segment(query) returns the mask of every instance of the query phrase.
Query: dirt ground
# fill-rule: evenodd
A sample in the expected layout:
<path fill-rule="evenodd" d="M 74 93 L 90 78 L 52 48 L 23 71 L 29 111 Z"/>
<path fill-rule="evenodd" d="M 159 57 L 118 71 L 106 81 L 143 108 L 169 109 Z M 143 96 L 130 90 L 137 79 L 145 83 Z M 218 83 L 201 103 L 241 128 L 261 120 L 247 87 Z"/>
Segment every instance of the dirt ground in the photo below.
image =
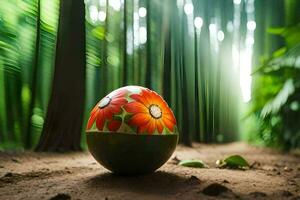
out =
<path fill-rule="evenodd" d="M 88 152 L 63 154 L 26 152 L 22 153 L 12 153 L 4 152 L 0 153 L 0 200 L 17 199 L 78 199 L 127 200 L 185 199 L 287 199 L 300 200 L 300 156 L 280 153 L 273 150 L 253 147 L 243 143 L 232 143 L 224 145 L 212 145 L 194 144 L 194 148 L 179 146 L 171 159 L 161 168 L 152 174 L 134 177 L 123 177 L 114 175 L 98 164 Z M 254 164 L 252 169 L 244 170 L 216 169 L 215 164 L 216 160 L 232 154 L 239 154 L 245 157 L 250 163 Z M 174 156 L 180 159 L 188 159 L 192 158 L 201 159 L 211 167 L 207 169 L 198 169 L 179 166 L 175 164 Z"/>

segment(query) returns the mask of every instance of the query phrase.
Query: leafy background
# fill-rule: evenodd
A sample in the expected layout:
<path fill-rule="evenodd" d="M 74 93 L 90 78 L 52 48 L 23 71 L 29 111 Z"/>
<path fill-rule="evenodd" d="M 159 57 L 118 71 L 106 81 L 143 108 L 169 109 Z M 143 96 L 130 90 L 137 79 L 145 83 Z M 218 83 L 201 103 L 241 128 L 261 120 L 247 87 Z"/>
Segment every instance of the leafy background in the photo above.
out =
<path fill-rule="evenodd" d="M 299 147 L 300 130 L 299 125 L 299 69 L 300 65 L 299 54 L 300 37 L 299 26 L 299 0 L 267 0 L 263 1 L 245 0 L 204 0 L 200 1 L 182 0 L 175 1 L 143 0 L 122 1 L 118 0 L 85 0 L 86 17 L 85 21 L 86 37 L 86 78 L 85 111 L 82 129 L 83 133 L 89 112 L 96 103 L 109 92 L 124 85 L 141 85 L 153 89 L 162 95 L 173 109 L 177 119 L 181 142 L 189 145 L 193 141 L 210 142 L 227 142 L 242 138 L 255 143 L 268 145 L 285 149 Z M 59 15 L 65 17 L 59 12 L 60 0 L 12 0 L 0 2 L 0 145 L 1 149 L 14 149 L 33 148 L 38 144 L 48 110 L 48 106 L 53 84 Z M 243 92 L 250 86 L 252 72 L 252 100 L 248 102 L 250 95 Z M 146 8 L 146 14 L 141 13 L 140 8 Z M 256 22 L 254 27 L 248 26 L 250 22 Z M 86 145 L 82 134 L 82 147 Z"/>

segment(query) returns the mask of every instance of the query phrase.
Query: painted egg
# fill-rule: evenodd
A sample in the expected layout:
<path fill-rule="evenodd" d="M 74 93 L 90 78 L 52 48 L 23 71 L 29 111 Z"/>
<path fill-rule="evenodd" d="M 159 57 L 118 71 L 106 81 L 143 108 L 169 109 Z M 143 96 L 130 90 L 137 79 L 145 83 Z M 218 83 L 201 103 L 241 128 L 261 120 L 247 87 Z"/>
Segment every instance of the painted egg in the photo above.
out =
<path fill-rule="evenodd" d="M 126 86 L 113 91 L 98 102 L 91 112 L 87 127 L 87 142 L 89 150 L 95 159 L 106 168 L 115 173 L 120 174 L 141 174 L 155 171 L 167 161 L 175 150 L 178 140 L 178 136 L 175 116 L 170 108 L 160 95 L 149 89 L 138 86 Z"/>

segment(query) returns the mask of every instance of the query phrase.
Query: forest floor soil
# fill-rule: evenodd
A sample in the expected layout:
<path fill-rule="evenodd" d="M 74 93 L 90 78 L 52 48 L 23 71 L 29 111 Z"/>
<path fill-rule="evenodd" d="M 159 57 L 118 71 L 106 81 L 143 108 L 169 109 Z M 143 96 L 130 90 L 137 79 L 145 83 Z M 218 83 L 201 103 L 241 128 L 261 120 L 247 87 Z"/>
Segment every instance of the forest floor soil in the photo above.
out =
<path fill-rule="evenodd" d="M 255 147 L 239 142 L 222 145 L 214 145 L 194 144 L 192 148 L 179 145 L 170 160 L 157 171 L 149 175 L 127 177 L 114 175 L 98 164 L 88 152 L 70 153 L 45 153 L 25 152 L 21 153 L 7 152 L 0 152 L 0 200 L 21 199 L 69 199 L 130 200 L 186 199 L 283 199 L 300 200 L 300 156 L 292 153 L 283 153 L 269 149 Z M 243 156 L 253 165 L 251 169 L 245 170 L 219 169 L 215 167 L 216 160 L 234 154 L 238 154 Z M 183 167 L 176 164 L 175 156 L 179 159 L 201 159 L 210 166 L 205 169 Z"/>

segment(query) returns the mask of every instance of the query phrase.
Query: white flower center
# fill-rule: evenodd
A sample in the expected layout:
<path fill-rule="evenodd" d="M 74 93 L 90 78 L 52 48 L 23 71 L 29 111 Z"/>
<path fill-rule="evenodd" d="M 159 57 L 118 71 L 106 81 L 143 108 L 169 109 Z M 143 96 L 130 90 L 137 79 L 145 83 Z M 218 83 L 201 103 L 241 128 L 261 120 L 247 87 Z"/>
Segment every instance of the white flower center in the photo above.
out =
<path fill-rule="evenodd" d="M 101 108 L 104 108 L 105 107 L 110 103 L 111 99 L 110 97 L 104 97 L 100 102 L 98 106 Z"/>
<path fill-rule="evenodd" d="M 161 118 L 162 114 L 162 112 L 159 106 L 154 104 L 153 104 L 149 107 L 149 111 L 152 117 L 157 119 Z"/>

